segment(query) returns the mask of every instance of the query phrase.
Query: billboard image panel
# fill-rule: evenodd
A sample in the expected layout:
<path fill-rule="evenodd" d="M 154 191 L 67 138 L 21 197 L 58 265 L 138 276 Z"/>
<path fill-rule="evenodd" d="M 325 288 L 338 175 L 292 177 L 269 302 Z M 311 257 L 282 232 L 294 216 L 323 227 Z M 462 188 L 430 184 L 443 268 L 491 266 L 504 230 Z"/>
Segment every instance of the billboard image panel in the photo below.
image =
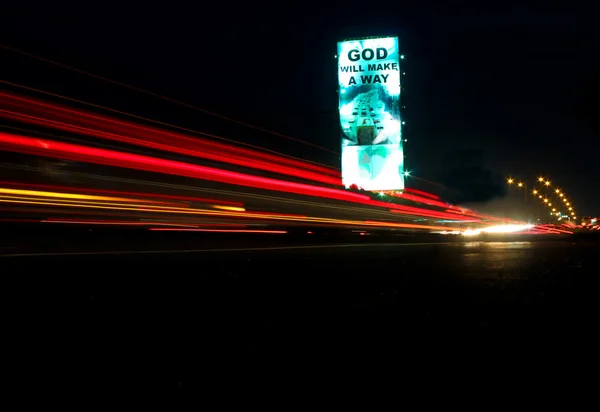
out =
<path fill-rule="evenodd" d="M 342 181 L 347 187 L 355 185 L 365 190 L 400 190 L 404 188 L 404 159 L 401 134 L 400 99 L 400 75 L 398 39 L 394 37 L 346 41 L 338 43 L 339 114 L 342 133 Z"/>

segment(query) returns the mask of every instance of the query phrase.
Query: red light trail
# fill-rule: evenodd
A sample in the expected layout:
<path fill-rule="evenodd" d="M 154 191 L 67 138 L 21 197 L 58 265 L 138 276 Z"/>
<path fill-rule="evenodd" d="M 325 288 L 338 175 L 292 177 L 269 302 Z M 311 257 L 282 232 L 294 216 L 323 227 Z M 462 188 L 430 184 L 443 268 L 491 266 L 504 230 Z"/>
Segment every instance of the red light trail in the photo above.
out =
<path fill-rule="evenodd" d="M 256 176 L 209 167 L 162 159 L 141 155 L 125 153 L 112 150 L 93 148 L 85 146 L 0 132 L 0 147 L 5 150 L 46 157 L 85 162 L 104 165 L 193 178 L 235 185 L 323 198 L 356 203 L 389 209 L 393 209 L 395 213 L 403 213 L 409 215 L 421 215 L 425 212 L 428 216 L 442 219 L 463 220 L 472 220 L 472 217 L 406 206 L 373 200 L 367 195 L 359 194 L 343 190 Z"/>
<path fill-rule="evenodd" d="M 434 200 L 440 200 L 440 197 L 436 195 L 423 191 L 411 188 L 406 188 L 405 187 L 404 192 L 412 193 L 413 194 L 422 196 L 427 197 Z"/>
<path fill-rule="evenodd" d="M 88 113 L 31 99 L 0 92 L 0 102 L 4 108 L 0 110 L 0 116 L 8 119 L 92 137 L 195 157 L 306 179 L 332 185 L 339 185 L 341 181 L 340 172 L 334 169 L 298 160 L 270 154 L 169 131 L 112 118 Z"/>

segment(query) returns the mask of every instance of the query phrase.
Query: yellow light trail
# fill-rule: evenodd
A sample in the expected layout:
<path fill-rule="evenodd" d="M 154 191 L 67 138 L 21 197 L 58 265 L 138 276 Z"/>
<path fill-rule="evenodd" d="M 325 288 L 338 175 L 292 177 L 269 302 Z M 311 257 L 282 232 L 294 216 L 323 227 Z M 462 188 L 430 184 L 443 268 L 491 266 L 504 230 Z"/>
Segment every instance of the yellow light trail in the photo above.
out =
<path fill-rule="evenodd" d="M 74 206 L 89 205 L 112 206 L 121 206 L 131 208 L 134 210 L 139 207 L 147 208 L 171 210 L 187 210 L 187 208 L 178 207 L 170 206 L 164 206 L 153 204 L 144 204 L 128 203 L 124 203 L 114 202 L 116 203 L 97 201 L 79 201 L 67 199 L 60 199 L 63 205 L 70 205 Z M 35 197 L 7 196 L 0 196 L 0 199 L 18 200 L 25 202 L 36 200 L 34 201 L 42 200 L 53 204 L 54 199 L 38 199 Z M 127 200 L 137 200 L 135 199 L 124 199 Z"/>
<path fill-rule="evenodd" d="M 5 199 L 0 198 L 1 203 L 31 204 L 38 205 L 68 207 L 78 207 L 96 209 L 121 210 L 143 212 L 170 213 L 194 215 L 229 217 L 241 218 L 241 217 L 254 219 L 287 221 L 336 224 L 341 225 L 400 228 L 429 229 L 432 230 L 444 230 L 448 227 L 387 222 L 344 220 L 338 219 L 311 217 L 301 217 L 261 214 L 257 214 L 249 212 L 235 212 L 193 209 L 179 208 L 155 207 L 136 207 L 136 205 L 123 205 L 107 206 L 104 204 L 94 204 L 90 202 L 82 203 L 63 203 L 47 201 Z"/>
<path fill-rule="evenodd" d="M 242 197 L 248 199 L 262 200 L 274 203 L 282 203 L 296 205 L 301 205 L 323 209 L 328 209 L 338 211 L 354 212 L 363 213 L 367 207 L 365 206 L 359 207 L 339 204 L 325 203 L 323 201 L 317 202 L 306 200 L 291 199 L 285 197 L 228 190 L 201 187 L 178 184 L 153 182 L 144 180 L 130 179 L 77 172 L 64 172 L 65 175 L 90 179 L 105 181 L 148 186 L 154 188 L 161 188 L 211 194 L 211 195 L 234 196 L 238 198 Z M 9 165 L 0 163 L 0 167 L 5 167 L 13 169 L 43 172 L 43 168 L 29 166 Z M 369 206 L 368 212 L 385 217 L 389 217 L 389 211 L 379 210 L 374 207 Z M 402 216 L 413 219 L 414 215 L 404 215 L 398 212 L 396 218 Z M 461 221 L 454 222 L 460 224 Z"/>
<path fill-rule="evenodd" d="M 0 194 L 14 195 L 19 196 L 40 197 L 64 199 L 83 200 L 109 201 L 134 202 L 148 204 L 165 204 L 165 202 L 159 202 L 139 199 L 115 197 L 100 196 L 68 193 L 40 191 L 2 188 L 0 188 Z"/>
<path fill-rule="evenodd" d="M 222 210 L 231 211 L 245 212 L 245 208 L 241 207 L 227 206 L 214 205 L 213 208 Z"/>

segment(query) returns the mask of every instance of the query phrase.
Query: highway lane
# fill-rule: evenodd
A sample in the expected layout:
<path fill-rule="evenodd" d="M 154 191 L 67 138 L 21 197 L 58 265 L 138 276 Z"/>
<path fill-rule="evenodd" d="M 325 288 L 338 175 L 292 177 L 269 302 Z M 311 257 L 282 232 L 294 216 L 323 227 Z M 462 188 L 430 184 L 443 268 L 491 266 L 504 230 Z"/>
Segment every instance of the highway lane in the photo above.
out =
<path fill-rule="evenodd" d="M 431 218 L 410 214 L 391 212 L 385 205 L 388 201 L 393 203 L 399 200 L 386 197 L 376 199 L 382 204 L 376 206 L 337 200 L 296 195 L 282 192 L 275 192 L 253 188 L 244 188 L 201 181 L 200 185 L 190 183 L 189 179 L 171 177 L 168 184 L 151 180 L 155 174 L 141 173 L 138 179 L 126 179 L 119 177 L 113 168 L 101 168 L 104 174 L 82 173 L 71 171 L 63 171 L 55 174 L 45 173 L 43 168 L 11 164 L 0 164 L 1 168 L 18 174 L 20 180 L 27 178 L 34 183 L 46 182 L 51 185 L 65 186 L 67 181 L 73 186 L 91 186 L 95 188 L 118 188 L 123 191 L 143 192 L 148 191 L 167 194 L 214 198 L 229 201 L 242 202 L 247 212 L 269 212 L 330 219 L 368 220 L 397 223 L 416 223 L 441 226 L 456 227 L 460 222 L 450 224 L 438 222 L 443 218 Z M 63 207 L 57 209 L 47 206 L 38 215 L 56 217 L 64 216 L 67 209 Z M 118 211 L 119 215 L 132 215 L 149 218 L 165 218 L 165 214 Z M 14 204 L 11 213 L 17 215 L 36 215 L 32 212 L 28 212 L 23 204 Z M 457 214 L 451 214 L 451 218 L 459 218 Z M 93 210 L 83 210 L 87 214 L 95 211 Z M 3 208 L 9 208 L 11 204 L 4 204 Z M 109 213 L 105 209 L 101 213 Z M 183 214 L 178 217 L 187 217 Z"/>
<path fill-rule="evenodd" d="M 18 344 L 13 353 L 28 354 L 24 361 L 46 366 L 40 378 L 63 389 L 166 388 L 185 386 L 200 389 L 208 380 L 232 374 L 247 380 L 259 370 L 282 368 L 279 376 L 291 381 L 301 379 L 294 371 L 303 364 L 330 365 L 333 361 L 351 367 L 360 361 L 389 365 L 392 359 L 402 362 L 402 373 L 437 369 L 442 362 L 454 364 L 453 370 L 484 362 L 492 370 L 504 362 L 520 367 L 551 363 L 555 369 L 564 362 L 590 362 L 597 305 L 597 242 L 569 237 L 516 237 L 512 236 L 485 242 L 474 238 L 462 241 L 412 241 L 394 242 L 341 240 L 304 244 L 275 244 L 244 239 L 225 249 L 220 241 L 199 251 L 167 253 L 119 253 L 20 257 L 0 259 L 8 309 L 8 335 Z M 172 236 L 154 244 L 156 251 L 178 246 Z"/>
<path fill-rule="evenodd" d="M 460 235 L 446 235 L 372 229 L 358 230 L 353 228 L 265 226 L 232 227 L 216 225 L 202 228 L 157 227 L 151 230 L 142 226 L 113 227 L 104 225 L 72 224 L 51 223 L 26 224 L 3 226 L 0 241 L 0 259 L 36 257 L 53 257 L 96 256 L 106 258 L 131 255 L 208 254 L 230 252 L 247 253 L 266 252 L 280 256 L 294 256 L 297 252 L 317 255 L 336 253 L 333 249 L 340 249 L 341 253 L 348 253 L 352 248 L 359 254 L 364 247 L 365 253 L 396 247 L 412 247 L 457 244 L 462 245 L 488 239 L 496 241 L 538 241 L 542 239 L 548 242 L 564 241 L 569 236 L 555 235 L 513 235 L 509 234 L 487 235 L 472 238 Z"/>

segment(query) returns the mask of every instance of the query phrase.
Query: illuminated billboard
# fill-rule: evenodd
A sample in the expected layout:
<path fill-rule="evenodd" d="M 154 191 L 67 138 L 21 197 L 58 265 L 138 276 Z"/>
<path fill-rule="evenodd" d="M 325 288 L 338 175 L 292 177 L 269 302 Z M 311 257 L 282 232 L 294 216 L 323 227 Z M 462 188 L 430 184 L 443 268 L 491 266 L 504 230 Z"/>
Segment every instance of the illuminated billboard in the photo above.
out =
<path fill-rule="evenodd" d="M 397 37 L 388 37 L 346 41 L 338 43 L 339 112 L 342 132 L 342 180 L 346 187 L 357 186 L 365 190 L 400 190 L 404 188 L 404 159 L 401 134 L 400 101 L 400 71 L 398 41 Z"/>

